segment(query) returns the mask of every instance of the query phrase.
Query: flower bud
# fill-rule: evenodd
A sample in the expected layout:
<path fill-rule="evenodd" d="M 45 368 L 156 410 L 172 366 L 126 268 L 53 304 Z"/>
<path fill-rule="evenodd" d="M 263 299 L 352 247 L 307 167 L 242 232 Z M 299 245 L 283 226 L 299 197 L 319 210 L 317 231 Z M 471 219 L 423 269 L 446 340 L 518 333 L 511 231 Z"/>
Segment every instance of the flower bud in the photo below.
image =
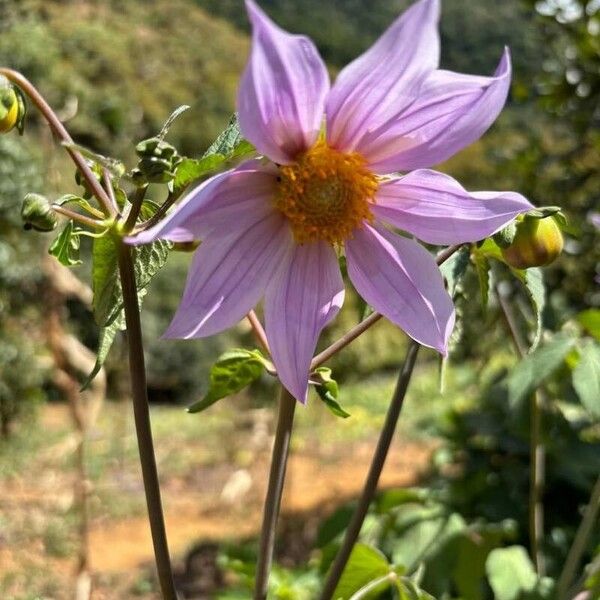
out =
<path fill-rule="evenodd" d="M 0 133 L 6 133 L 12 130 L 18 124 L 21 111 L 19 97 L 13 86 L 9 84 L 7 80 L 0 79 Z"/>
<path fill-rule="evenodd" d="M 507 264 L 518 269 L 523 269 L 550 264 L 559 256 L 563 248 L 563 237 L 560 229 L 554 217 L 539 218 L 526 216 L 516 226 L 516 232 L 513 242 L 506 248 L 502 248 L 502 255 Z"/>
<path fill-rule="evenodd" d="M 24 198 L 21 210 L 21 215 L 25 229 L 35 229 L 36 231 L 47 232 L 54 230 L 57 225 L 58 219 L 47 198 L 39 194 L 29 193 Z"/>

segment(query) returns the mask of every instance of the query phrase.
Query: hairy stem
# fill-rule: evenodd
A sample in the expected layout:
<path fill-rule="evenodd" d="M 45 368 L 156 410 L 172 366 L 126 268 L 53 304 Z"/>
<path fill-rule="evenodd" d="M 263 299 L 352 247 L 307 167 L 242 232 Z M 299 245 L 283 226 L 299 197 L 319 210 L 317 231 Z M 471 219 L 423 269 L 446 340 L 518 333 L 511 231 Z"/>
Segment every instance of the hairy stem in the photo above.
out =
<path fill-rule="evenodd" d="M 146 384 L 145 365 L 139 309 L 131 248 L 119 241 L 119 269 L 123 292 L 126 321 L 130 371 L 135 424 L 145 492 L 158 575 L 163 598 L 167 600 L 178 600 L 174 585 L 169 554 L 152 436 Z"/>
<path fill-rule="evenodd" d="M 544 555 L 542 550 L 544 534 L 544 508 L 542 500 L 545 484 L 545 448 L 541 438 L 542 408 L 548 402 L 542 389 L 538 389 L 530 396 L 530 461 L 529 510 L 529 534 L 532 558 L 538 575 L 545 576 L 545 564 Z M 522 337 L 510 305 L 497 286 L 496 293 L 503 316 L 519 357 L 523 358 L 526 354 L 527 348 L 525 341 Z"/>
<path fill-rule="evenodd" d="M 569 550 L 568 554 L 557 584 L 557 591 L 556 596 L 558 600 L 565 600 L 571 596 L 566 593 L 576 575 L 579 564 L 593 534 L 600 509 L 600 478 L 599 476 L 592 490 L 590 500 L 586 508 L 572 545 Z"/>
<path fill-rule="evenodd" d="M 274 551 L 276 526 L 279 513 L 285 476 L 296 403 L 295 398 L 282 386 L 279 401 L 279 412 L 269 477 L 267 495 L 265 501 L 259 548 L 253 600 L 266 600 L 267 596 L 269 575 Z"/>
<path fill-rule="evenodd" d="M 407 350 L 405 358 L 378 442 L 368 475 L 357 506 L 353 514 L 340 549 L 330 570 L 322 592 L 319 600 L 331 600 L 358 537 L 368 510 L 376 492 L 381 473 L 387 457 L 415 364 L 420 345 L 416 341 L 411 341 Z"/>
<path fill-rule="evenodd" d="M 9 80 L 20 88 L 32 101 L 46 120 L 55 134 L 60 140 L 69 144 L 74 142 L 58 117 L 43 97 L 31 82 L 20 73 L 11 69 L 4 68 L 0 68 L 0 74 L 5 76 Z M 107 215 L 114 218 L 118 213 L 117 208 L 113 203 L 91 170 L 83 156 L 78 152 L 66 146 L 67 153 L 68 152 L 88 184 L 95 197 L 97 198 Z"/>
<path fill-rule="evenodd" d="M 132 230 L 137 222 L 148 187 L 148 185 L 143 185 L 138 187 L 137 187 L 130 197 L 131 207 L 124 226 L 124 231 L 128 232 Z"/>
<path fill-rule="evenodd" d="M 53 211 L 72 220 L 88 226 L 94 229 L 99 230 L 106 229 L 106 227 L 103 223 L 92 218 L 77 212 L 64 207 L 57 204 L 52 204 L 51 207 Z"/>

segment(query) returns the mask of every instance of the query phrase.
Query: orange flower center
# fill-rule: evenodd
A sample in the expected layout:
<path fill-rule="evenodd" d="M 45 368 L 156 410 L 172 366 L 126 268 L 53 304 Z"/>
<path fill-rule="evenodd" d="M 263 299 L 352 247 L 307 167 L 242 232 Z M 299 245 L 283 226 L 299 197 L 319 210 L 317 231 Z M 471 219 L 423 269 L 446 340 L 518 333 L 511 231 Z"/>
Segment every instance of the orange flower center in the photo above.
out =
<path fill-rule="evenodd" d="M 319 141 L 310 149 L 299 156 L 294 164 L 281 166 L 275 200 L 275 206 L 289 219 L 295 240 L 300 243 L 322 240 L 338 245 L 351 236 L 353 231 L 361 226 L 364 221 L 373 222 L 373 216 L 370 209 L 378 185 L 376 176 L 367 169 L 365 159 L 357 153 L 343 153 L 331 148 L 323 141 Z"/>

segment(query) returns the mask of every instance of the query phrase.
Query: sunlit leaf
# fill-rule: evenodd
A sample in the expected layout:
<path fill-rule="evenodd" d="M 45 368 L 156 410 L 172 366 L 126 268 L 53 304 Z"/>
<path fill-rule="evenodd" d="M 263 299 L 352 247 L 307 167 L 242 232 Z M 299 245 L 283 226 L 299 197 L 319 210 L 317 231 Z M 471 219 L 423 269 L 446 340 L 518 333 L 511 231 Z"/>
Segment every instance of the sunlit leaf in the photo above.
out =
<path fill-rule="evenodd" d="M 378 550 L 372 547 L 362 543 L 357 543 L 354 547 L 338 584 L 333 594 L 332 598 L 336 600 L 348 600 L 359 590 L 369 583 L 390 573 L 391 567 L 385 556 Z"/>
<path fill-rule="evenodd" d="M 538 347 L 535 351 L 528 355 L 515 366 L 508 378 L 508 391 L 510 404 L 514 408 L 538 387 L 562 364 L 564 359 L 575 343 L 576 339 L 567 334 L 558 334 L 554 338 Z"/>
<path fill-rule="evenodd" d="M 579 361 L 572 374 L 573 386 L 583 405 L 594 417 L 600 417 L 600 344 L 591 341 L 588 343 L 584 344 L 581 350 Z"/>
<path fill-rule="evenodd" d="M 193 413 L 200 412 L 206 409 L 222 398 L 229 396 L 240 391 L 255 380 L 259 378 L 267 365 L 265 357 L 257 350 L 235 349 L 222 354 L 211 368 L 209 378 L 209 389 L 203 398 L 188 407 L 188 412 Z"/>
<path fill-rule="evenodd" d="M 538 579 L 530 559 L 525 549 L 519 545 L 506 548 L 495 549 L 490 553 L 486 562 L 486 571 L 490 585 L 494 592 L 496 600 L 518 600 L 524 592 L 532 592 L 536 587 Z"/>
<path fill-rule="evenodd" d="M 50 246 L 48 252 L 52 255 L 56 257 L 59 262 L 65 266 L 71 267 L 82 263 L 79 257 L 80 243 L 80 237 L 75 229 L 72 221 L 69 221 L 65 226 L 59 235 L 55 239 Z"/>

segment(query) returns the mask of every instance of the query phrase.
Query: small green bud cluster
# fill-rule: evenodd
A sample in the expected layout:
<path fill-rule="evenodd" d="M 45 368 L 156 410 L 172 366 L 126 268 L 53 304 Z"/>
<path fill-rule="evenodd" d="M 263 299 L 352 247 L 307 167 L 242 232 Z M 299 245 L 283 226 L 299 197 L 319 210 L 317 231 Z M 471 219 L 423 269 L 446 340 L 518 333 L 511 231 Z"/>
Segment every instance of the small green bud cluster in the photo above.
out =
<path fill-rule="evenodd" d="M 131 174 L 134 181 L 137 185 L 143 185 L 149 183 L 167 183 L 173 179 L 175 175 L 175 169 L 182 159 L 173 146 L 159 137 L 151 137 L 136 144 L 136 152 L 140 160 L 137 166 L 133 170 Z"/>

